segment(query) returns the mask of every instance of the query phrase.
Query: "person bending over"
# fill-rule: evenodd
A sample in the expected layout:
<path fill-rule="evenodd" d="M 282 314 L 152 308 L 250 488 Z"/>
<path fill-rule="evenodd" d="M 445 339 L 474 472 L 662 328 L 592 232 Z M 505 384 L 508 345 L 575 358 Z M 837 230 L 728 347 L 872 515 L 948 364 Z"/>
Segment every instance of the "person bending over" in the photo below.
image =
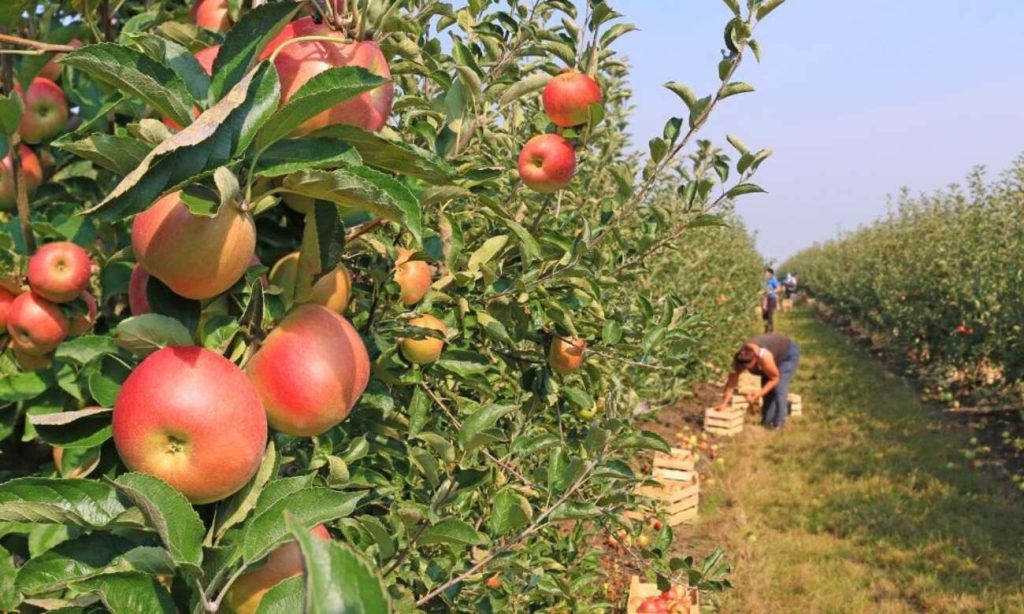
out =
<path fill-rule="evenodd" d="M 789 413 L 788 404 L 788 388 L 799 363 L 799 348 L 796 342 L 781 333 L 768 333 L 754 337 L 748 341 L 736 352 L 733 362 L 733 371 L 729 376 L 724 390 L 722 402 L 716 409 L 723 410 L 729 405 L 740 375 L 744 371 L 760 376 L 762 386 L 761 390 L 747 395 L 748 401 L 752 403 L 759 399 L 763 399 L 762 414 L 762 426 L 769 428 L 781 428 L 785 423 Z"/>

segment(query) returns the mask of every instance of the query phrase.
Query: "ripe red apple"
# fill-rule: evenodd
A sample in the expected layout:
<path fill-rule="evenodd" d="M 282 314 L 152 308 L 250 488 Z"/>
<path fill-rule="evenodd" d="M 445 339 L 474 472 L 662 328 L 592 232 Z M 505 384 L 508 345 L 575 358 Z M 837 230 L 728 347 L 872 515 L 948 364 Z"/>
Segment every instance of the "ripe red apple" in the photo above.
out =
<path fill-rule="evenodd" d="M 60 86 L 53 81 L 44 77 L 38 77 L 33 80 L 24 99 L 24 111 L 19 128 L 20 133 L 24 142 L 30 144 L 37 144 L 50 139 L 60 133 L 66 126 L 69 114 L 68 105 L 63 91 Z"/>
<path fill-rule="evenodd" d="M 42 356 L 57 347 L 68 335 L 69 323 L 67 318 L 56 304 L 44 299 L 33 292 L 29 291 L 16 296 L 9 309 L 7 323 L 7 329 L 17 349 L 26 354 L 34 356 Z"/>
<path fill-rule="evenodd" d="M 12 304 L 16 297 L 15 293 L 11 292 L 4 288 L 0 287 L 0 332 L 6 330 L 9 312 Z"/>
<path fill-rule="evenodd" d="M 41 246 L 30 259 L 28 266 L 28 278 L 31 289 L 40 296 L 52 302 L 63 303 L 73 300 L 81 295 L 88 285 L 92 264 L 87 252 L 81 247 L 71 242 L 53 242 Z"/>
<path fill-rule="evenodd" d="M 87 313 L 72 318 L 69 323 L 69 336 L 75 336 L 82 335 L 91 329 L 96 320 L 98 309 L 96 300 L 89 292 L 82 292 L 80 298 L 86 303 L 87 309 Z"/>
<path fill-rule="evenodd" d="M 136 264 L 131 274 L 129 281 L 129 290 L 128 294 L 129 308 L 133 316 L 143 315 L 152 311 L 148 302 L 147 289 L 149 275 L 141 265 Z"/>
<path fill-rule="evenodd" d="M 432 275 L 430 267 L 426 262 L 419 260 L 409 260 L 416 250 L 399 248 L 394 275 L 394 279 L 399 285 L 401 289 L 401 297 L 404 305 L 408 307 L 417 303 L 426 295 L 430 288 L 432 280 Z"/>
<path fill-rule="evenodd" d="M 584 351 L 586 347 L 586 341 L 582 339 L 577 339 L 567 340 L 560 337 L 555 337 L 552 341 L 549 350 L 549 364 L 552 370 L 557 373 L 564 374 L 577 370 L 582 366 L 584 358 Z"/>
<path fill-rule="evenodd" d="M 221 45 L 213 45 L 200 50 L 193 55 L 202 68 L 208 75 L 212 76 L 213 65 L 221 49 Z M 172 130 L 177 131 L 181 130 L 182 126 L 169 117 L 165 116 L 161 120 L 166 126 Z M 193 107 L 193 116 L 197 117 L 202 113 L 198 107 Z"/>
<path fill-rule="evenodd" d="M 26 183 L 26 190 L 29 197 L 42 184 L 43 172 L 38 158 L 28 146 L 20 145 L 20 155 L 21 175 Z M 14 211 L 16 207 L 16 193 L 13 174 L 13 159 L 9 152 L 0 164 L 0 211 Z"/>
<path fill-rule="evenodd" d="M 444 340 L 431 337 L 426 337 L 421 339 L 406 338 L 401 340 L 401 351 L 405 358 L 414 364 L 423 365 L 429 364 L 435 361 L 440 357 L 445 343 Z M 439 331 L 443 335 L 447 335 L 447 328 L 443 321 L 431 315 L 424 315 L 408 321 L 410 325 Z"/>
<path fill-rule="evenodd" d="M 544 108 L 546 113 L 554 124 L 564 128 L 586 123 L 590 117 L 589 108 L 591 104 L 599 104 L 601 100 L 601 92 L 596 82 L 587 75 L 575 70 L 567 70 L 550 80 L 543 91 L 542 98 Z"/>
<path fill-rule="evenodd" d="M 486 581 L 486 586 L 491 589 L 496 589 L 500 588 L 501 584 L 501 578 L 496 574 L 489 577 Z"/>
<path fill-rule="evenodd" d="M 52 57 L 44 66 L 37 75 L 51 80 L 56 81 L 61 77 L 63 67 L 57 63 L 65 54 L 63 53 L 55 53 Z M 83 42 L 76 37 L 66 44 L 77 49 L 83 46 Z"/>
<path fill-rule="evenodd" d="M 306 304 L 294 308 L 270 334 L 246 366 L 246 372 L 263 403 L 270 425 L 276 430 L 293 435 L 306 436 L 319 435 L 343 421 L 365 389 L 369 378 L 369 358 L 364 344 L 346 319 L 322 305 Z"/>
<path fill-rule="evenodd" d="M 190 14 L 193 23 L 200 27 L 221 32 L 226 32 L 231 28 L 232 24 L 231 18 L 229 12 L 229 4 L 228 0 L 196 0 L 191 9 Z"/>
<path fill-rule="evenodd" d="M 345 266 L 339 263 L 334 269 L 316 281 L 309 296 L 309 302 L 325 306 L 338 314 L 342 314 L 348 305 L 351 293 L 351 274 Z"/>
<path fill-rule="evenodd" d="M 279 582 L 302 573 L 302 563 L 301 550 L 296 542 L 292 541 L 278 547 L 270 553 L 263 565 L 240 575 L 226 593 L 224 604 L 232 614 L 251 614 L 256 611 L 266 592 Z M 311 530 L 312 535 L 324 541 L 330 541 L 330 535 L 324 525 L 318 525 Z"/>
<path fill-rule="evenodd" d="M 201 300 L 214 297 L 226 291 L 244 275 L 254 254 L 256 235 L 255 226 L 250 215 L 230 205 L 222 206 L 214 218 L 192 215 L 177 191 L 161 197 L 150 208 L 136 216 L 132 229 L 132 243 L 136 257 L 147 272 L 161 280 L 174 292 L 184 297 Z"/>
<path fill-rule="evenodd" d="M 194 503 L 206 503 L 220 500 L 234 493 L 247 483 L 259 467 L 267 438 L 267 422 L 260 399 L 242 370 L 220 355 L 200 347 L 166 347 L 151 354 L 134 369 L 123 384 L 116 399 L 112 419 L 114 443 L 123 462 L 130 470 L 146 473 L 159 478 L 178 490 Z"/>
<path fill-rule="evenodd" d="M 568 140 L 557 134 L 544 134 L 535 136 L 528 141 L 521 152 L 518 162 L 518 169 L 521 180 L 532 190 L 542 193 L 551 193 L 560 190 L 568 185 L 574 176 L 576 165 L 575 150 Z"/>
<path fill-rule="evenodd" d="M 288 24 L 268 45 L 260 56 L 261 60 L 268 58 L 286 42 L 297 37 L 325 36 L 339 39 L 337 44 L 317 41 L 289 44 L 278 53 L 274 62 L 280 80 L 282 105 L 286 104 L 301 86 L 320 73 L 332 67 L 357 66 L 365 68 L 374 74 L 390 80 L 391 75 L 386 59 L 375 41 L 351 42 L 325 24 L 316 24 L 310 16 Z M 296 129 L 293 135 L 301 135 L 329 125 L 342 124 L 354 125 L 369 131 L 379 131 L 385 124 L 390 114 L 393 100 L 393 85 L 389 82 L 330 108 L 305 122 Z"/>

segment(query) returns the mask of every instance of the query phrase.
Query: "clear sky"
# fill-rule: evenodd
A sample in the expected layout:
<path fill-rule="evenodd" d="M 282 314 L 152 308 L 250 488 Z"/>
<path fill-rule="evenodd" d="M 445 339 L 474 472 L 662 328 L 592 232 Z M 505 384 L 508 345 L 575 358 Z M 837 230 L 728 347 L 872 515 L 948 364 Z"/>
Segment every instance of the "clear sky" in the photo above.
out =
<path fill-rule="evenodd" d="M 702 134 L 727 148 L 725 133 L 735 133 L 752 148 L 771 147 L 775 151 L 754 180 L 770 194 L 744 196 L 737 210 L 757 235 L 758 247 L 766 257 L 779 262 L 804 247 L 876 219 L 886 211 L 886 196 L 907 185 L 914 193 L 930 191 L 962 180 L 973 165 L 987 164 L 993 177 L 1024 150 L 1024 66 L 1021 30 L 1024 25 L 1024 0 L 789 0 L 761 24 L 755 34 L 763 49 L 763 62 L 745 64 L 737 78 L 755 86 L 758 91 L 726 100 Z M 618 40 L 615 47 L 631 59 L 635 110 L 631 122 L 635 145 L 645 148 L 649 137 L 660 134 L 666 117 L 683 114 L 677 97 L 660 86 L 671 79 L 685 83 L 704 96 L 716 86 L 715 68 L 722 48 L 722 28 L 730 15 L 722 0 L 620 0 L 612 4 L 641 29 Z"/>

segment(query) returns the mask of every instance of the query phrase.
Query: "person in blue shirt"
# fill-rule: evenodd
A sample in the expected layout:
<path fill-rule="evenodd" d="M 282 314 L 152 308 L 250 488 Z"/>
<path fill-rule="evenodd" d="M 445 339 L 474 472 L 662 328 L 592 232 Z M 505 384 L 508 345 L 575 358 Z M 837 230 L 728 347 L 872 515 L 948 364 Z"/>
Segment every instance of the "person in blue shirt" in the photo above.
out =
<path fill-rule="evenodd" d="M 764 270 L 764 285 L 765 291 L 764 298 L 762 302 L 762 317 L 764 321 L 764 328 L 766 334 L 774 331 L 774 313 L 778 309 L 779 301 L 779 289 L 781 284 L 775 275 L 774 269 L 767 267 Z"/>

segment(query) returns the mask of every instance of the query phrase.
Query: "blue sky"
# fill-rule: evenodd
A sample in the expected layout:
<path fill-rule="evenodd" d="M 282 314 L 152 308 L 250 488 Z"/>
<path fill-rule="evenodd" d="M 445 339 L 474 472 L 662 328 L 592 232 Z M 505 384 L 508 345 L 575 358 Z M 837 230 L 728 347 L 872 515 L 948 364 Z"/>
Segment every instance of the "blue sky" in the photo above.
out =
<path fill-rule="evenodd" d="M 755 86 L 758 91 L 726 100 L 701 135 L 727 147 L 724 134 L 735 133 L 752 148 L 771 147 L 775 152 L 755 179 L 770 194 L 744 196 L 737 210 L 756 235 L 760 252 L 777 263 L 802 248 L 878 218 L 886 212 L 886 197 L 905 185 L 918 194 L 961 181 L 973 165 L 985 164 L 993 177 L 1024 150 L 1024 67 L 1021 60 L 1020 30 L 1024 21 L 1024 0 L 790 0 L 765 20 L 756 33 L 763 47 L 763 62 L 745 64 L 737 78 Z M 635 110 L 631 122 L 635 145 L 646 148 L 648 138 L 660 134 L 666 117 L 682 114 L 678 98 L 660 86 L 671 79 L 688 84 L 703 96 L 717 86 L 715 70 L 729 13 L 722 0 L 621 0 L 612 4 L 641 29 L 618 40 L 615 47 L 631 59 Z"/>

